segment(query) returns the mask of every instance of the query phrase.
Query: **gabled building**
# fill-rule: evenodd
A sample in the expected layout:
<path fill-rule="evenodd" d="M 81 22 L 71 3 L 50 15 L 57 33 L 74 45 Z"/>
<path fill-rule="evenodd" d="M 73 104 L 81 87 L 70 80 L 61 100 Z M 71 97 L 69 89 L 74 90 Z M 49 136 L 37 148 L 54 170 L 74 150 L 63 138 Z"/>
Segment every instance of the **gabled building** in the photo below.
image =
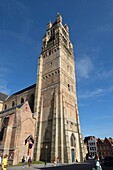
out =
<path fill-rule="evenodd" d="M 97 155 L 97 138 L 94 137 L 96 136 L 87 136 L 86 138 L 85 136 L 84 143 L 86 143 L 88 152 L 87 156 L 87 160 L 89 158 L 95 158 Z"/>
<path fill-rule="evenodd" d="M 106 138 L 103 140 L 99 138 L 98 137 L 97 144 L 97 149 L 98 147 L 97 152 L 99 157 L 102 158 L 106 157 L 107 156 L 113 156 L 113 138 Z"/>

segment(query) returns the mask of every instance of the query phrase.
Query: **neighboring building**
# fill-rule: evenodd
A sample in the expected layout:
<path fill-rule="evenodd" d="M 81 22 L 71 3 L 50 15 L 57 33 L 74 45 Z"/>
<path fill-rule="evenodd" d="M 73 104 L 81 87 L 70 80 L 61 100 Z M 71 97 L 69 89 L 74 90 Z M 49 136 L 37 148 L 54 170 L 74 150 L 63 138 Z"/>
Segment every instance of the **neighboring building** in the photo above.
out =
<path fill-rule="evenodd" d="M 47 28 L 45 35 L 42 41 L 42 51 L 39 59 L 36 85 L 31 86 L 14 94 L 10 96 L 4 101 L 3 106 L 2 112 L 0 112 L 0 130 L 1 128 L 0 137 L 0 152 L 9 154 L 9 159 L 12 164 L 16 164 L 21 161 L 23 155 L 28 155 L 33 156 L 35 160 L 45 160 L 45 156 L 47 156 L 47 161 L 53 161 L 55 157 L 59 157 L 60 162 L 64 163 L 65 162 L 71 163 L 77 160 L 81 161 L 85 158 L 84 149 L 85 151 L 81 133 L 80 130 L 80 126 L 78 109 L 76 91 L 76 87 L 75 70 L 74 66 L 75 64 L 73 51 L 73 47 L 69 37 L 69 31 L 68 26 L 62 24 L 62 19 L 61 15 L 58 15 L 54 23 L 49 22 Z M 32 153 L 30 146 L 33 145 Z"/>
<path fill-rule="evenodd" d="M 95 138 L 94 136 L 87 136 L 89 137 L 85 137 L 84 142 L 85 143 L 87 144 L 88 154 L 87 153 L 87 158 L 93 158 L 97 156 L 100 156 L 98 157 L 103 158 L 107 156 L 113 156 L 113 138 L 109 137 L 111 138 L 105 138 L 104 140 L 99 138 Z"/>
<path fill-rule="evenodd" d="M 94 137 L 96 136 L 87 136 L 89 137 L 85 137 L 84 142 L 85 143 L 87 144 L 87 151 L 88 149 L 87 159 L 90 158 L 95 158 L 97 155 L 97 138 Z"/>
<path fill-rule="evenodd" d="M 113 156 L 113 138 L 106 138 L 103 140 L 99 138 L 98 138 L 97 142 L 97 146 L 98 150 L 97 149 L 98 155 L 100 158 L 103 158 L 107 156 Z"/>

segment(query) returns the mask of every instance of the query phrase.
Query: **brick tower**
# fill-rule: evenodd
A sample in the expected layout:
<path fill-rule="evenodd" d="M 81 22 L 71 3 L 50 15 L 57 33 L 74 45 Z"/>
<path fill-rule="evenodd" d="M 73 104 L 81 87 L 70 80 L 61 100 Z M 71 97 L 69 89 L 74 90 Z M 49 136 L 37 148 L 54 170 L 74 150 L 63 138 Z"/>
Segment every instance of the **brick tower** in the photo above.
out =
<path fill-rule="evenodd" d="M 35 105 L 36 123 L 35 141 L 34 152 L 34 158 L 37 160 L 43 160 L 52 161 L 56 158 L 59 157 L 60 162 L 64 163 L 65 162 L 71 163 L 77 160 L 80 161 L 83 159 L 83 153 L 82 149 L 83 145 L 80 131 L 80 127 L 78 111 L 76 92 L 76 84 L 74 64 L 74 60 L 73 47 L 69 37 L 69 30 L 67 25 L 63 25 L 60 13 L 53 24 L 50 22 L 48 23 L 46 32 L 42 40 L 42 50 L 41 54 L 39 58 L 38 67 L 36 87 Z"/>

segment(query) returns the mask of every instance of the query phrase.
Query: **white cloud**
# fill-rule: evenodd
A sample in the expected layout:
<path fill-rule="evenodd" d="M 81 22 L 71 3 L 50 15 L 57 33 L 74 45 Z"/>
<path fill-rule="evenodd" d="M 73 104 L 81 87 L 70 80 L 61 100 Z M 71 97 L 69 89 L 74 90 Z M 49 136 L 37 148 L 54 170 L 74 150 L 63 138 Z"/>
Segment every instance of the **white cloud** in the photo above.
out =
<path fill-rule="evenodd" d="M 7 81 L 0 79 L 0 92 L 2 92 L 6 94 L 9 94 L 10 92 L 9 88 L 8 90 L 7 83 L 8 85 Z"/>
<path fill-rule="evenodd" d="M 104 78 L 109 78 L 113 76 L 113 70 L 109 70 L 109 71 L 104 72 L 106 71 L 100 72 L 99 71 L 96 75 L 96 77 L 101 79 Z"/>
<path fill-rule="evenodd" d="M 7 86 L 8 83 L 6 79 L 8 70 L 5 68 L 1 67 L 0 70 L 0 92 L 2 92 L 8 94 L 10 93 L 10 91 Z"/>
<path fill-rule="evenodd" d="M 82 99 L 91 98 L 93 98 L 105 95 L 111 92 L 113 92 L 113 86 L 105 89 L 100 88 L 96 89 L 93 91 L 87 91 L 81 94 L 78 94 L 78 97 Z"/>
<path fill-rule="evenodd" d="M 84 57 L 78 59 L 76 62 L 76 72 L 78 76 L 78 78 L 89 78 L 90 76 L 90 74 L 93 69 L 93 63 L 90 57 L 86 55 L 82 56 Z"/>

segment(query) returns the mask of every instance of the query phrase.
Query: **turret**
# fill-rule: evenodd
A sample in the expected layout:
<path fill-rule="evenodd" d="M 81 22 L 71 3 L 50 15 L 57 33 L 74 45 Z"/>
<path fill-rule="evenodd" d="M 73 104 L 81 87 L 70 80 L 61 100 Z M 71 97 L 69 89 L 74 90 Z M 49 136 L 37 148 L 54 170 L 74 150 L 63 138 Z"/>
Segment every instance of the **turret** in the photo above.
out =
<path fill-rule="evenodd" d="M 47 25 L 47 30 L 51 28 L 52 26 L 52 24 L 50 20 Z"/>
<path fill-rule="evenodd" d="M 69 28 L 67 24 L 65 24 L 64 27 L 67 32 L 69 32 Z"/>
<path fill-rule="evenodd" d="M 58 22 L 62 22 L 62 16 L 58 13 L 56 20 Z"/>

